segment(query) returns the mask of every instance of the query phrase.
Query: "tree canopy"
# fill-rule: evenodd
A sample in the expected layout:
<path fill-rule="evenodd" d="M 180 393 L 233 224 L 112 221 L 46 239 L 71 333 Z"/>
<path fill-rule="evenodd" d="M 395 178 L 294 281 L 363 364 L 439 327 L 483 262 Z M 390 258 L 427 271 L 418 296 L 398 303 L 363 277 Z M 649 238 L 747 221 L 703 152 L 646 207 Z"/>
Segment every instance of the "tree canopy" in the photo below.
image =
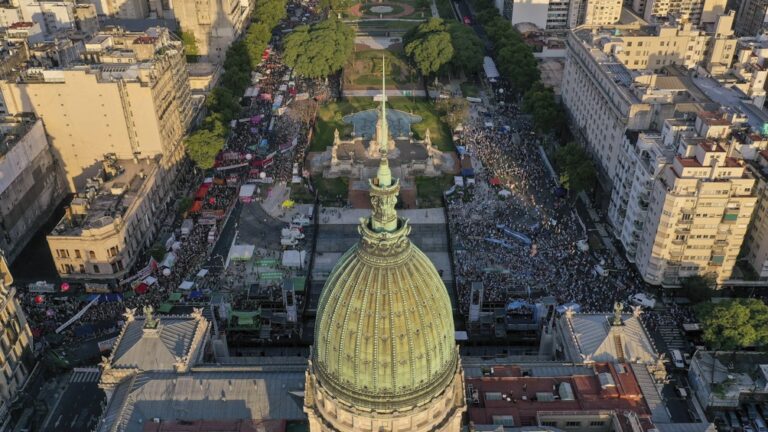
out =
<path fill-rule="evenodd" d="M 256 5 L 252 14 L 252 20 L 255 22 L 259 22 L 265 24 L 270 29 L 274 28 L 279 22 L 287 16 L 287 9 L 286 11 L 287 0 L 260 0 Z"/>
<path fill-rule="evenodd" d="M 405 53 L 411 60 L 422 75 L 427 76 L 437 72 L 441 67 L 451 61 L 454 55 L 454 50 L 451 39 L 451 36 L 445 23 L 440 18 L 432 18 L 416 27 L 415 31 L 407 33 L 405 37 Z"/>
<path fill-rule="evenodd" d="M 214 166 L 216 156 L 223 148 L 225 141 L 224 137 L 212 131 L 204 129 L 199 129 L 187 137 L 186 142 L 186 149 L 189 156 L 199 168 L 206 170 Z"/>
<path fill-rule="evenodd" d="M 538 133 L 557 132 L 564 126 L 564 114 L 560 105 L 555 102 L 554 93 L 551 88 L 547 87 L 540 82 L 536 82 L 523 96 L 523 102 L 522 106 L 523 110 L 532 115 L 534 122 L 534 127 Z"/>
<path fill-rule="evenodd" d="M 716 350 L 735 350 L 747 347 L 764 347 L 768 341 L 768 307 L 761 299 L 735 299 L 716 303 L 703 303 L 696 306 L 696 314 L 703 328 L 702 338 L 712 348 Z"/>
<path fill-rule="evenodd" d="M 458 69 L 463 69 L 466 74 L 475 74 L 482 70 L 484 54 L 484 50 L 483 43 L 472 28 L 455 22 L 448 26 L 454 53 L 450 62 L 453 68 Z"/>
<path fill-rule="evenodd" d="M 450 98 L 446 99 L 439 99 L 435 104 L 435 109 L 440 116 L 442 121 L 450 126 L 451 130 L 453 130 L 460 124 L 466 124 L 466 121 L 469 116 L 469 104 L 467 100 L 463 98 Z"/>
<path fill-rule="evenodd" d="M 284 39 L 284 59 L 287 65 L 291 66 L 299 75 L 312 78 L 324 78 L 338 71 L 344 66 L 352 52 L 354 44 L 354 31 L 341 21 L 333 17 L 310 26 L 304 25 L 297 28 Z"/>
<path fill-rule="evenodd" d="M 593 161 L 582 147 L 572 141 L 566 145 L 559 148 L 555 156 L 555 160 L 560 168 L 561 174 L 561 184 L 566 188 L 576 193 L 583 191 L 588 191 L 593 188 L 596 178 L 596 173 Z"/>
<path fill-rule="evenodd" d="M 355 0 L 320 0 L 320 8 L 325 9 L 329 9 L 335 11 L 341 11 L 345 10 L 349 8 L 359 2 Z"/>

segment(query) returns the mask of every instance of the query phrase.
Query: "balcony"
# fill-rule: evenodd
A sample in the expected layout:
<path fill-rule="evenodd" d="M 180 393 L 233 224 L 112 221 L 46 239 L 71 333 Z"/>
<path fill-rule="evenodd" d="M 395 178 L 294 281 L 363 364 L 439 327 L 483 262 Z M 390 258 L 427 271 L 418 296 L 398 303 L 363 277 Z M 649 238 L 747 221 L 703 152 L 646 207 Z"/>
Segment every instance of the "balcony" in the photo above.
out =
<path fill-rule="evenodd" d="M 689 234 L 691 230 L 690 229 L 689 227 L 679 227 L 675 229 L 675 233 L 678 234 Z"/>

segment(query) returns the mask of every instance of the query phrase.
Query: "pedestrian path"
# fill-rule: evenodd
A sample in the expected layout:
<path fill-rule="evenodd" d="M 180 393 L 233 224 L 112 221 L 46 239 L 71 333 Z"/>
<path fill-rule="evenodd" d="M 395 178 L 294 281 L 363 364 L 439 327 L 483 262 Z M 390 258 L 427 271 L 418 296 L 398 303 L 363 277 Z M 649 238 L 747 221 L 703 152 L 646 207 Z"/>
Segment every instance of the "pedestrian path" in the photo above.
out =
<path fill-rule="evenodd" d="M 69 382 L 72 383 L 94 383 L 99 381 L 100 375 L 100 371 L 97 369 L 85 369 L 81 370 L 75 370 L 70 377 Z"/>

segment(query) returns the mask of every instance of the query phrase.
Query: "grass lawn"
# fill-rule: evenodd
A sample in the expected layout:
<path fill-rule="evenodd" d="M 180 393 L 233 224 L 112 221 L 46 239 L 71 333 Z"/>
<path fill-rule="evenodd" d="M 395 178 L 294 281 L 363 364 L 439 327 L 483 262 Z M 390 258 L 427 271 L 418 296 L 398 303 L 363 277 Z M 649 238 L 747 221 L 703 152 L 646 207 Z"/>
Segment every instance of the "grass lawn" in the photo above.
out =
<path fill-rule="evenodd" d="M 344 69 L 344 87 L 350 89 L 371 89 L 380 88 L 381 82 L 381 62 L 382 56 L 386 57 L 386 71 L 388 84 L 393 88 L 410 89 L 415 89 L 418 84 L 418 74 L 410 68 L 401 52 L 395 52 L 387 48 L 387 50 L 363 50 L 354 52 L 351 60 Z"/>
<path fill-rule="evenodd" d="M 332 144 L 333 140 L 334 129 L 338 128 L 342 137 L 347 137 L 352 129 L 351 125 L 344 124 L 342 120 L 343 116 L 379 106 L 372 98 L 356 97 L 333 103 L 326 104 L 318 109 L 317 120 L 313 140 L 310 146 L 310 151 L 323 151 Z M 387 102 L 389 107 L 421 116 L 422 121 L 413 125 L 414 138 L 423 139 L 426 129 L 429 128 L 433 144 L 441 151 L 454 151 L 449 125 L 442 122 L 434 110 L 432 102 L 422 98 L 390 97 Z"/>
<path fill-rule="evenodd" d="M 326 206 L 343 206 L 347 204 L 348 200 L 348 194 L 349 182 L 348 178 L 323 178 L 320 175 L 312 177 L 312 183 L 317 189 L 319 201 Z"/>
<path fill-rule="evenodd" d="M 479 90 L 477 86 L 473 83 L 467 82 L 465 82 L 460 85 L 462 93 L 464 97 L 477 97 L 479 94 Z"/>
<path fill-rule="evenodd" d="M 301 183 L 302 184 L 291 184 L 290 199 L 297 203 L 301 204 L 314 203 L 314 197 L 305 184 Z"/>
<path fill-rule="evenodd" d="M 437 177 L 416 177 L 415 182 L 416 183 L 418 207 L 423 208 L 442 207 L 443 205 L 442 196 L 444 191 L 450 188 L 453 183 L 453 176 L 447 175 Z"/>
<path fill-rule="evenodd" d="M 350 25 L 364 32 L 380 33 L 389 32 L 403 33 L 411 28 L 419 24 L 419 22 L 409 21 L 388 21 L 380 20 L 372 21 L 360 20 L 350 24 Z M 376 36 L 380 34 L 372 34 Z"/>

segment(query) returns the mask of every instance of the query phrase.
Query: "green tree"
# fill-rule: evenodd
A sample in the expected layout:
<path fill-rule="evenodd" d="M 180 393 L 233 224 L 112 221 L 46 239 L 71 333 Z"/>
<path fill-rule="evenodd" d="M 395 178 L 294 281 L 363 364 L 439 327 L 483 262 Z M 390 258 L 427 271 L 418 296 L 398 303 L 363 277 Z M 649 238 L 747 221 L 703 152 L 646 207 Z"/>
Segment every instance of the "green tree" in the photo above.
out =
<path fill-rule="evenodd" d="M 284 59 L 287 65 L 291 66 L 299 75 L 312 78 L 324 78 L 340 70 L 347 62 L 352 52 L 354 43 L 354 31 L 346 24 L 335 18 L 331 18 L 310 26 L 299 26 L 284 39 Z"/>
<path fill-rule="evenodd" d="M 583 191 L 590 191 L 594 186 L 596 178 L 596 172 L 594 164 L 589 156 L 584 149 L 577 144 L 573 142 L 559 148 L 555 155 L 555 160 L 561 171 L 561 183 L 568 189 L 576 193 Z"/>
<path fill-rule="evenodd" d="M 559 132 L 564 126 L 564 114 L 562 108 L 555 100 L 553 90 L 547 87 L 540 82 L 536 82 L 524 93 L 522 108 L 533 116 L 534 122 L 534 128 L 540 133 L 546 133 L 552 131 Z"/>
<path fill-rule="evenodd" d="M 714 277 L 710 275 L 703 276 L 701 275 L 697 275 L 685 278 L 681 282 L 682 291 L 694 305 L 710 300 L 712 296 L 712 293 L 715 282 Z"/>
<path fill-rule="evenodd" d="M 768 342 L 768 307 L 761 299 L 734 299 L 717 303 L 702 303 L 696 306 L 696 314 L 703 328 L 702 338 L 712 349 L 719 350 L 732 351 L 747 347 L 754 347 L 763 348 Z"/>
<path fill-rule="evenodd" d="M 483 43 L 472 28 L 458 23 L 451 23 L 448 28 L 451 38 L 454 54 L 450 63 L 454 69 L 461 69 L 468 74 L 474 74 L 478 73 L 482 70 L 484 54 L 484 50 Z"/>
<path fill-rule="evenodd" d="M 180 34 L 181 39 L 183 44 L 185 54 L 188 62 L 192 61 L 196 61 L 199 54 L 199 50 L 197 46 L 196 40 L 193 33 L 187 32 L 182 30 Z"/>
<path fill-rule="evenodd" d="M 439 99 L 435 104 L 435 109 L 440 116 L 441 120 L 450 126 L 451 130 L 454 130 L 460 124 L 465 124 L 469 116 L 469 104 L 467 100 L 463 98 L 449 98 L 447 99 Z"/>
<path fill-rule="evenodd" d="M 338 12 L 343 11 L 348 9 L 352 6 L 359 2 L 355 0 L 320 0 L 320 7 L 323 9 L 329 9 Z"/>
<path fill-rule="evenodd" d="M 540 77 L 540 73 L 538 69 L 538 64 L 530 49 L 527 45 L 521 43 L 519 44 L 509 44 L 504 46 L 498 51 L 497 56 L 498 68 L 501 73 L 510 83 L 517 94 L 521 93 L 532 86 Z"/>
<path fill-rule="evenodd" d="M 405 53 L 415 65 L 422 75 L 427 76 L 437 72 L 441 67 L 450 61 L 454 55 L 454 51 L 451 40 L 451 36 L 447 28 L 442 19 L 436 18 L 431 18 L 426 22 L 419 25 L 412 34 L 408 34 L 408 41 L 405 45 Z"/>
<path fill-rule="evenodd" d="M 263 23 L 271 29 L 275 27 L 279 22 L 287 16 L 287 8 L 286 10 L 287 0 L 265 0 L 256 2 L 256 6 L 251 17 L 253 21 Z"/>
<path fill-rule="evenodd" d="M 224 137 L 206 129 L 199 129 L 188 136 L 185 143 L 188 156 L 193 160 L 198 167 L 204 170 L 211 169 L 214 165 L 216 156 L 223 148 L 225 141 Z"/>

